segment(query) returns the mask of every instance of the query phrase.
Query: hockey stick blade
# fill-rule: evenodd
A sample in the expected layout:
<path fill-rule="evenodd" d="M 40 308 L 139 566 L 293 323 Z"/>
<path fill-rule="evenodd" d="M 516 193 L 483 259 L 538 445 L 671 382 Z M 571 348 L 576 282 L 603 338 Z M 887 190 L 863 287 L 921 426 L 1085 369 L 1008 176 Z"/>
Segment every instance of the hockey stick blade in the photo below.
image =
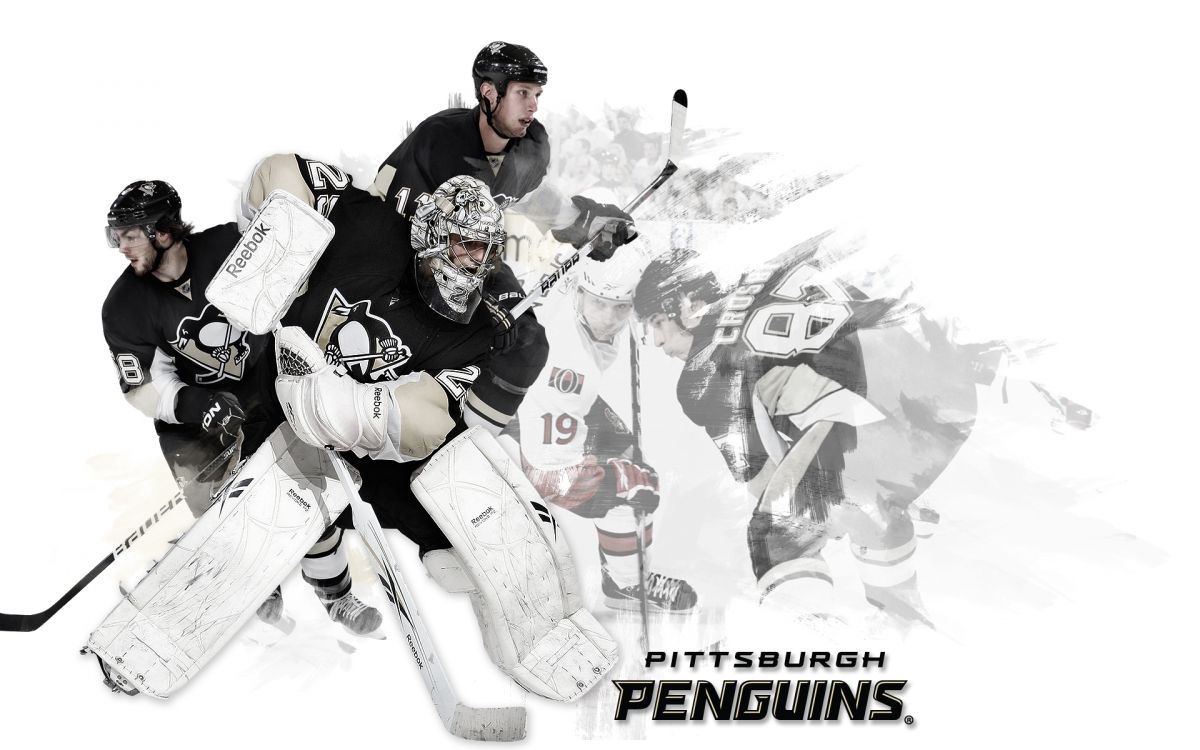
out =
<path fill-rule="evenodd" d="M 525 738 L 526 711 L 523 707 L 479 708 L 458 703 L 448 726 L 449 731 L 456 736 L 469 740 L 484 741 L 516 741 Z"/>
<path fill-rule="evenodd" d="M 145 535 L 145 531 L 176 506 L 184 504 L 186 492 L 195 479 L 193 479 L 176 493 L 161 510 L 155 513 L 134 532 L 126 537 L 124 543 L 101 560 L 49 608 L 41 612 L 32 614 L 16 614 L 0 613 L 0 632 L 30 632 L 38 629 L 105 570 L 125 551 Z M 222 461 L 227 461 L 242 444 L 239 439 L 228 446 L 202 469 L 196 475 L 202 477 Z"/>
<path fill-rule="evenodd" d="M 667 154 L 667 162 L 653 181 L 621 209 L 629 215 L 646 201 L 650 196 L 678 170 L 676 162 L 680 155 L 686 122 L 687 104 L 687 96 L 685 90 L 677 89 L 673 96 L 670 137 Z M 510 313 L 514 319 L 518 318 L 528 310 L 580 261 L 600 232 L 598 230 L 586 244 L 566 259 L 559 268 L 543 277 L 533 289 L 529 290 L 527 296 L 511 309 Z"/>
<path fill-rule="evenodd" d="M 399 619 L 403 633 L 440 718 L 449 732 L 465 739 L 483 741 L 515 741 L 525 737 L 526 713 L 524 707 L 479 708 L 466 705 L 460 702 L 442 666 L 440 658 L 433 648 L 432 640 L 389 548 L 374 510 L 360 496 L 341 458 L 331 449 L 327 448 L 333 466 L 349 497 L 355 527 L 364 543 L 379 580 Z"/>

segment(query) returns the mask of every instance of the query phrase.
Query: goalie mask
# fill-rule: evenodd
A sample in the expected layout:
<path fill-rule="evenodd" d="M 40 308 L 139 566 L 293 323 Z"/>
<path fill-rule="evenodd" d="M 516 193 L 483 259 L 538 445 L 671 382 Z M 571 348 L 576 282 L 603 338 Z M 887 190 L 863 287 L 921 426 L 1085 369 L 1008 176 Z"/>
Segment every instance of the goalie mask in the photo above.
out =
<path fill-rule="evenodd" d="M 469 323 L 482 297 L 482 287 L 489 273 L 498 261 L 506 239 L 502 212 L 484 183 L 473 177 L 462 175 L 448 179 L 431 194 L 422 194 L 417 200 L 412 220 L 411 242 L 414 250 L 417 287 L 425 303 L 437 313 L 457 323 Z"/>

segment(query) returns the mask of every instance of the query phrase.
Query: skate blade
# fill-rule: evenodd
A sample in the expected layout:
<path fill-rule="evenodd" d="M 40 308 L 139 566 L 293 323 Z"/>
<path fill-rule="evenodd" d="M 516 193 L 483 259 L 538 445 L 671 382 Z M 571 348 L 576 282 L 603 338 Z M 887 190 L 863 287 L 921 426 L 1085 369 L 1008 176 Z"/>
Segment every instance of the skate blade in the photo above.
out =
<path fill-rule="evenodd" d="M 620 599 L 606 597 L 604 601 L 605 606 L 611 609 L 616 610 L 634 612 L 640 612 L 641 608 L 641 602 L 622 598 Z M 649 615 L 664 614 L 681 616 L 691 614 L 697 610 L 697 604 L 685 609 L 674 610 L 661 608 L 653 604 L 649 604 L 647 610 Z"/>
<path fill-rule="evenodd" d="M 383 631 L 382 627 L 366 633 L 356 633 L 348 627 L 343 625 L 345 631 L 355 637 L 359 638 L 375 640 L 386 640 L 387 636 Z"/>
<path fill-rule="evenodd" d="M 291 634 L 294 630 L 297 622 L 290 616 L 284 613 L 276 621 L 268 623 L 268 624 L 276 628 L 285 634 Z"/>

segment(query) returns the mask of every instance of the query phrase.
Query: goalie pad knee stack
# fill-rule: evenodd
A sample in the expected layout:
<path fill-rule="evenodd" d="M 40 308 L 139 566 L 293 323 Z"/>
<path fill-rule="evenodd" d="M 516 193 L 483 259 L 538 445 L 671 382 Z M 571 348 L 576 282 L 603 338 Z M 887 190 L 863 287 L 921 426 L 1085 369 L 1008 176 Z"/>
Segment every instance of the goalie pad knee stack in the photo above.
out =
<path fill-rule="evenodd" d="M 585 693 L 616 663 L 616 642 L 581 604 L 575 567 L 562 533 L 521 469 L 488 433 L 474 427 L 444 446 L 413 476 L 412 491 L 452 543 L 454 551 L 434 551 L 425 560 L 436 580 L 449 590 L 470 593 L 488 651 L 496 665 L 525 689 L 553 700 L 572 701 Z"/>

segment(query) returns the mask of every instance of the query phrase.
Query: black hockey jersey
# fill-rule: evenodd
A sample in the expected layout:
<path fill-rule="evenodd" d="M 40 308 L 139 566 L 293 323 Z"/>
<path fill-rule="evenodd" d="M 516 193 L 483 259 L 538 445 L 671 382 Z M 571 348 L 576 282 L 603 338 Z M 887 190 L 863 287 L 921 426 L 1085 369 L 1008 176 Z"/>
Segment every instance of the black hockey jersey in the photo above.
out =
<path fill-rule="evenodd" d="M 375 284 L 392 284 L 411 271 L 412 259 L 408 221 L 382 202 L 398 219 L 387 223 L 379 212 L 361 207 L 363 191 L 352 187 L 350 177 L 340 168 L 291 154 L 273 156 L 261 162 L 251 184 L 252 204 L 261 201 L 273 188 L 282 187 L 304 199 L 332 220 L 351 222 L 367 221 L 381 236 L 366 237 L 367 228 L 353 230 L 363 237 L 348 245 L 349 241 L 335 238 L 334 243 L 349 257 L 367 254 L 361 272 L 386 268 L 395 279 Z M 490 358 L 483 376 L 478 379 L 468 398 L 468 404 L 474 415 L 502 426 L 515 413 L 525 391 L 545 365 L 548 347 L 544 331 L 531 310 L 518 320 L 516 345 Z M 510 309 L 525 296 L 516 275 L 502 262 L 492 272 L 484 287 L 484 292 L 494 296 Z M 343 195 L 354 196 L 355 210 L 345 218 L 335 211 Z M 483 306 L 470 327 L 476 329 Z M 393 359 L 384 370 L 393 373 Z M 395 253 L 388 253 L 385 248 L 395 248 Z M 373 309 L 378 311 L 379 303 L 373 303 Z M 441 320 L 452 328 L 456 324 Z M 377 376 L 381 372 L 377 367 L 373 372 Z"/>
<path fill-rule="evenodd" d="M 505 209 L 538 187 L 547 173 L 550 159 L 549 138 L 544 126 L 536 120 L 531 123 L 524 137 L 509 140 L 503 156 L 497 169 L 493 170 L 489 155 L 485 152 L 478 126 L 480 110 L 476 107 L 472 109 L 447 109 L 422 121 L 381 165 L 374 184 L 374 191 L 398 212 L 411 216 L 416 198 L 423 193 L 430 193 L 449 178 L 461 174 L 473 176 L 487 184 L 500 207 Z"/>
<path fill-rule="evenodd" d="M 213 227 L 186 239 L 187 269 L 179 280 L 167 284 L 148 274 L 139 278 L 128 267 L 114 284 L 102 308 L 103 332 L 118 372 L 120 386 L 127 395 L 145 386 L 153 386 L 141 392 L 154 397 L 138 405 L 162 421 L 175 422 L 174 399 L 181 386 L 196 386 L 243 395 L 257 387 L 249 373 L 266 346 L 267 338 L 251 335 L 231 325 L 217 307 L 207 301 L 203 292 L 241 236 L 235 223 Z M 136 404 L 143 399 L 132 397 Z"/>
<path fill-rule="evenodd" d="M 492 321 L 481 305 L 468 325 L 447 320 L 430 309 L 416 290 L 409 222 L 367 192 L 351 186 L 343 190 L 328 217 L 337 231 L 311 276 L 307 290 L 291 305 L 283 324 L 301 326 L 325 352 L 327 360 L 344 364 L 355 379 L 365 383 L 391 380 L 411 372 L 426 371 L 433 375 L 446 371 L 439 379 L 457 401 L 478 375 L 480 365 L 488 358 L 493 336 Z"/>
<path fill-rule="evenodd" d="M 859 291 L 828 278 L 814 259 L 816 242 L 810 241 L 743 275 L 734 291 L 713 305 L 693 331 L 692 347 L 676 388 L 679 401 L 689 419 L 706 430 L 724 456 L 733 475 L 743 482 L 761 471 L 770 453 L 762 435 L 775 433 L 784 447 L 801 433 L 804 421 L 838 399 L 847 402 L 845 391 L 864 397 L 867 391 L 858 329 L 879 323 L 895 306 L 895 300 L 869 300 Z M 844 429 L 837 451 L 853 448 L 854 430 Z"/>

